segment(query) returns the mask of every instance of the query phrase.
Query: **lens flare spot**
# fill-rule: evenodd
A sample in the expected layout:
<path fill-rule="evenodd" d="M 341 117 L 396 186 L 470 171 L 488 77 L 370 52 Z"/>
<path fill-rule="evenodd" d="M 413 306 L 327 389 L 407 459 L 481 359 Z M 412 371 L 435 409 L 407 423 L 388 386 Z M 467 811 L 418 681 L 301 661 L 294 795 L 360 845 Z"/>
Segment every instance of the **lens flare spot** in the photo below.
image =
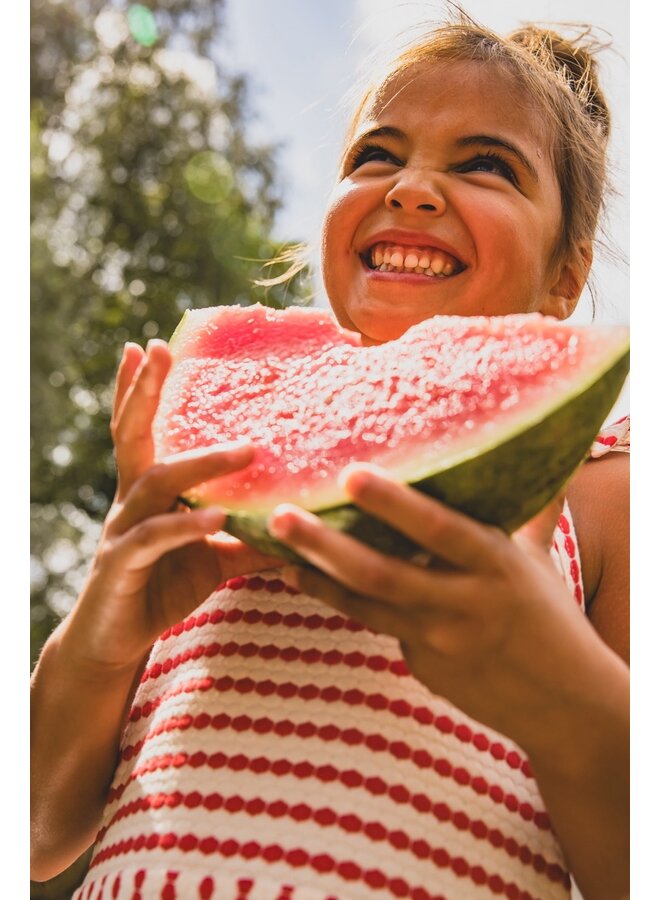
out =
<path fill-rule="evenodd" d="M 147 7 L 141 4 L 134 4 L 128 9 L 127 18 L 128 26 L 131 34 L 136 42 L 144 46 L 151 46 L 158 40 L 158 26 L 153 12 Z"/>
<path fill-rule="evenodd" d="M 194 155 L 187 164 L 184 171 L 184 176 L 188 187 L 193 195 L 204 202 L 211 203 L 217 203 L 227 199 L 234 186 L 232 170 L 230 165 L 219 153 L 212 151 L 204 151 Z"/>

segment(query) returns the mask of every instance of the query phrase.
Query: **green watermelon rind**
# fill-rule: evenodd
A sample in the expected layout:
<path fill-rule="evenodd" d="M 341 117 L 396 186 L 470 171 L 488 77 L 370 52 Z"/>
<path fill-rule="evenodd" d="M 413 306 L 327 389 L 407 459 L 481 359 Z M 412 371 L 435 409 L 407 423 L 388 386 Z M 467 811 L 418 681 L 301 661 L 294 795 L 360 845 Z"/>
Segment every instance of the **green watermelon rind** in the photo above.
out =
<path fill-rule="evenodd" d="M 217 314 L 217 307 L 209 307 L 193 310 L 185 310 L 180 321 L 171 336 L 168 345 L 174 360 L 179 354 L 189 330 L 192 333 L 207 321 L 212 321 Z"/>
<path fill-rule="evenodd" d="M 566 484 L 588 454 L 594 439 L 622 389 L 629 369 L 629 349 L 625 348 L 581 390 L 565 397 L 557 407 L 542 418 L 491 446 L 475 448 L 471 455 L 411 484 L 424 493 L 484 523 L 496 526 L 510 534 L 541 511 Z M 329 526 L 344 532 L 386 554 L 408 558 L 419 552 L 419 546 L 399 532 L 351 504 L 344 504 L 313 512 Z M 267 527 L 269 514 L 230 512 L 224 527 L 225 531 L 262 551 L 292 562 L 305 562 L 296 552 L 272 536 Z"/>

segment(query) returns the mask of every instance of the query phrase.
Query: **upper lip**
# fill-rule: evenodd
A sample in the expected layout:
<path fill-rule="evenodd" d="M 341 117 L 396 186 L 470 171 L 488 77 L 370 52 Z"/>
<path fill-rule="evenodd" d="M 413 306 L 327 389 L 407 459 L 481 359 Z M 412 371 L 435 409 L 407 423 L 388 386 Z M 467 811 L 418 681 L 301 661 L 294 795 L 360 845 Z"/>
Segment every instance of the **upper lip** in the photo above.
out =
<path fill-rule="evenodd" d="M 454 257 L 463 268 L 467 265 L 455 247 L 443 240 L 431 234 L 397 229 L 386 229 L 369 236 L 360 249 L 360 255 L 367 254 L 375 244 L 383 242 L 421 248 L 428 247 L 437 249 Z"/>

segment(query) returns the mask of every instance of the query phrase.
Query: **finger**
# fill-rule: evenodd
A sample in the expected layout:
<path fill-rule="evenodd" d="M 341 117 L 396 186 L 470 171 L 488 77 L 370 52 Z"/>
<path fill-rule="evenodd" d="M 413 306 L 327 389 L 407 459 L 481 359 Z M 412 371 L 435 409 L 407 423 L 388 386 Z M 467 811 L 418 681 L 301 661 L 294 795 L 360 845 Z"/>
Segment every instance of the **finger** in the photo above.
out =
<path fill-rule="evenodd" d="M 152 425 L 158 407 L 162 386 L 172 364 L 168 346 L 162 341 L 150 341 L 141 364 L 125 394 L 117 416 L 115 432 L 115 445 L 121 492 L 126 492 L 136 479 L 152 465 L 154 451 L 152 431 Z"/>
<path fill-rule="evenodd" d="M 291 504 L 282 504 L 274 510 L 268 524 L 270 532 L 332 578 L 356 593 L 405 608 L 428 605 L 439 606 L 438 596 L 442 596 L 442 603 L 448 610 L 458 606 L 464 601 L 466 575 L 455 571 L 442 573 L 427 570 L 395 558 L 387 557 L 351 537 L 327 527 L 319 518 Z"/>
<path fill-rule="evenodd" d="M 362 509 L 390 525 L 433 554 L 456 566 L 475 571 L 484 571 L 488 569 L 488 561 L 494 552 L 498 552 L 504 535 L 497 529 L 479 522 L 406 485 L 396 483 L 375 467 L 362 464 L 354 464 L 347 467 L 342 474 L 343 485 L 350 498 Z"/>
<path fill-rule="evenodd" d="M 124 347 L 117 374 L 115 385 L 111 423 L 111 430 L 113 434 L 116 427 L 117 417 L 127 391 L 144 357 L 144 352 L 140 346 L 131 342 L 127 342 Z"/>
<path fill-rule="evenodd" d="M 564 507 L 566 496 L 566 490 L 559 493 L 543 510 L 531 519 L 514 534 L 514 540 L 527 542 L 547 552 L 552 546 L 554 538 L 554 532 Z"/>
<path fill-rule="evenodd" d="M 282 576 L 284 580 L 304 593 L 317 598 L 351 619 L 380 634 L 388 634 L 400 640 L 412 641 L 416 639 L 416 626 L 409 610 L 403 610 L 354 593 L 317 571 L 289 566 L 284 569 Z"/>
<path fill-rule="evenodd" d="M 150 517 L 172 510 L 179 496 L 194 487 L 206 481 L 238 470 L 249 464 L 253 455 L 253 448 L 247 444 L 225 444 L 209 448 L 197 448 L 166 459 L 147 470 L 130 489 L 109 527 L 111 534 L 122 534 L 138 523 Z"/>
<path fill-rule="evenodd" d="M 194 510 L 188 514 L 166 514 L 153 517 L 137 524 L 120 538 L 116 546 L 115 562 L 123 572 L 138 571 L 149 568 L 168 552 L 196 541 L 204 539 L 206 535 L 218 531 L 224 523 L 226 517 L 223 511 L 216 509 Z"/>

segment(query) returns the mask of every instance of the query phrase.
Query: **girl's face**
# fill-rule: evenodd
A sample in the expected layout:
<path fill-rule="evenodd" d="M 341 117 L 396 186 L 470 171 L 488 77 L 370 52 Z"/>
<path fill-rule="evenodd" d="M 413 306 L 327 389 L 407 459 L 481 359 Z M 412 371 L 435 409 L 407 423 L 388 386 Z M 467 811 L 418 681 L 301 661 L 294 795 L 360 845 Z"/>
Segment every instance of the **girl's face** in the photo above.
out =
<path fill-rule="evenodd" d="M 583 282 L 569 265 L 550 265 L 561 223 L 560 192 L 550 154 L 550 137 L 539 115 L 532 112 L 510 78 L 493 67 L 470 62 L 420 63 L 397 76 L 380 102 L 367 108 L 348 148 L 323 226 L 323 275 L 328 296 L 341 325 L 362 333 L 365 343 L 385 341 L 400 336 L 410 326 L 434 315 L 496 315 L 537 311 L 565 319 L 574 306 Z"/>

